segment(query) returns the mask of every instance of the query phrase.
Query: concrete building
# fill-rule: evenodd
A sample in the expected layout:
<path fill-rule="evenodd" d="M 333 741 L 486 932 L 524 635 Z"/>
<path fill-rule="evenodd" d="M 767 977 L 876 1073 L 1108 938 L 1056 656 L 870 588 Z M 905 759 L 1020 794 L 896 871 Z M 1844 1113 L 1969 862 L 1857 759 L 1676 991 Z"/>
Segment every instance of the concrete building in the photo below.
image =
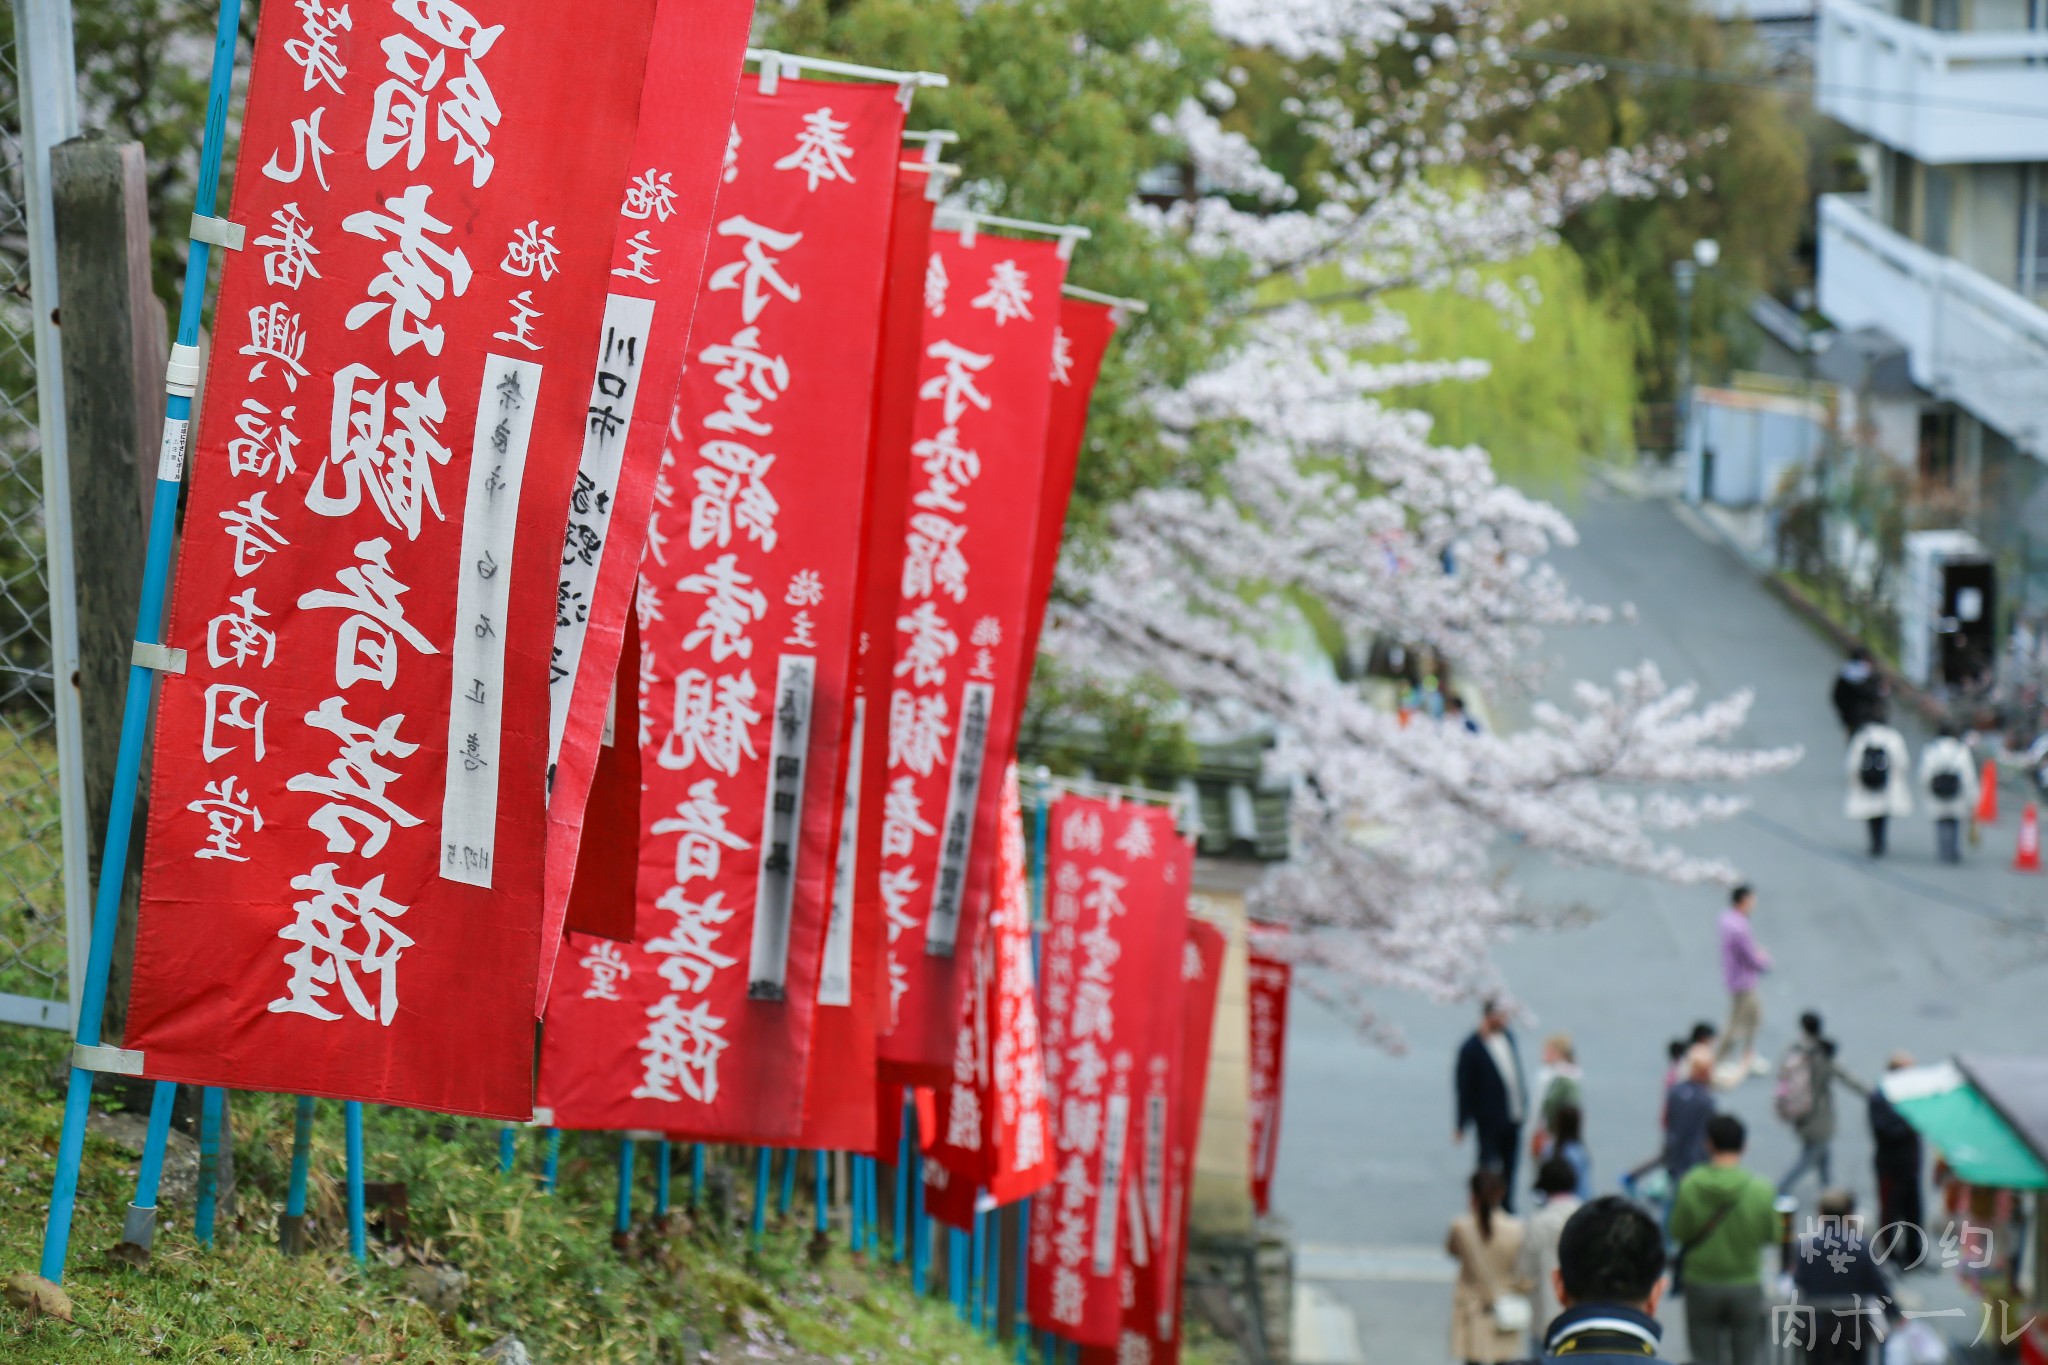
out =
<path fill-rule="evenodd" d="M 1882 385 L 1845 382 L 1844 434 L 1911 466 L 1924 496 L 1949 503 L 1998 560 L 2007 599 L 2025 616 L 2048 612 L 2048 312 L 2048 52 L 2048 0 L 1825 0 L 1816 31 L 1816 101 L 1821 111 L 1870 139 L 1867 194 L 1823 196 L 1819 208 L 1818 309 L 1853 347 L 1855 368 L 1888 378 Z"/>

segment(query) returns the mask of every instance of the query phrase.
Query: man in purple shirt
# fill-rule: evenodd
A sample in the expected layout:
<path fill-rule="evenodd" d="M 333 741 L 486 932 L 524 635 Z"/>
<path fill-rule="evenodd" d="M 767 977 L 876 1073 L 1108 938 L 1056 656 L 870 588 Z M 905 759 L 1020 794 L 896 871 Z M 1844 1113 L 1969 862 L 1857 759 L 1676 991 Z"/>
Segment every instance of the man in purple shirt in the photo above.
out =
<path fill-rule="evenodd" d="M 1755 942 L 1750 921 L 1756 899 L 1751 887 L 1742 884 L 1733 890 L 1729 907 L 1720 915 L 1719 926 L 1722 973 L 1730 998 L 1730 1015 L 1719 1044 L 1719 1058 L 1740 1057 L 1740 1074 L 1762 1074 L 1767 1069 L 1756 1053 L 1756 1037 L 1761 1019 L 1761 1009 L 1756 987 L 1760 976 L 1771 968 L 1770 956 Z"/>

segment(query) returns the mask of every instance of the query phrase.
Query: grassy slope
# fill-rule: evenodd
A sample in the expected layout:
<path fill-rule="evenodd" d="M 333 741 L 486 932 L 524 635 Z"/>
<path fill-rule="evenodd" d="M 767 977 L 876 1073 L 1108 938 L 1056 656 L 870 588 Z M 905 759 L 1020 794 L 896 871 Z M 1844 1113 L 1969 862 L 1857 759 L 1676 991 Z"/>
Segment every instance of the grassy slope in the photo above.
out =
<path fill-rule="evenodd" d="M 538 1194 L 530 1177 L 540 1157 L 537 1136 L 522 1142 L 522 1174 L 498 1175 L 494 1124 L 372 1108 L 366 1123 L 369 1179 L 408 1182 L 413 1259 L 394 1251 L 358 1269 L 341 1248 L 341 1107 L 323 1103 L 319 1112 L 310 1200 L 315 1250 L 293 1261 L 274 1250 L 274 1211 L 280 1207 L 292 1125 L 289 1100 L 251 1095 L 234 1098 L 240 1209 L 211 1253 L 193 1243 L 190 1206 L 165 1206 L 152 1268 L 138 1272 L 107 1261 L 134 1178 L 135 1157 L 95 1135 L 89 1140 L 66 1288 L 75 1300 L 75 1326 L 0 1306 L 0 1362 L 250 1361 L 429 1362 L 469 1359 L 501 1333 L 516 1331 L 542 1365 L 711 1359 L 959 1361 L 965 1365 L 1011 1359 L 958 1323 L 943 1302 L 918 1301 L 894 1267 L 870 1267 L 849 1256 L 840 1230 L 826 1266 L 814 1270 L 804 1257 L 805 1217 L 773 1230 L 758 1255 L 749 1255 L 740 1223 L 751 1195 L 742 1192 L 725 1218 L 708 1215 L 626 1258 L 609 1249 L 613 1143 L 594 1134 L 565 1141 L 558 1194 Z M 0 1027 L 0 1276 L 36 1266 L 62 1105 L 55 1086 L 62 1039 L 36 1031 Z M 454 1263 L 471 1277 L 460 1309 L 443 1320 L 407 1294 L 406 1273 L 422 1259 Z M 639 1219 L 652 1210 L 651 1148 L 642 1147 Z M 721 1179 L 712 1181 L 712 1207 L 724 1203 Z"/>

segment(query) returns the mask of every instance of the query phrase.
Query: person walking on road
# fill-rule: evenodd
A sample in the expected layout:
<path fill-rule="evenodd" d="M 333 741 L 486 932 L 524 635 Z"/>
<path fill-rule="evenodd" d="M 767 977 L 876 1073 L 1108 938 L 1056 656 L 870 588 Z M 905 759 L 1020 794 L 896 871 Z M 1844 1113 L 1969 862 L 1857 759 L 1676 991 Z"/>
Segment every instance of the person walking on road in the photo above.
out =
<path fill-rule="evenodd" d="M 1847 781 L 1845 813 L 1850 819 L 1864 822 L 1868 827 L 1870 857 L 1881 858 L 1886 854 L 1889 818 L 1910 816 L 1912 807 L 1908 772 L 1909 756 L 1904 738 L 1885 722 L 1885 710 L 1880 704 L 1871 720 L 1855 731 L 1849 743 L 1845 765 Z"/>
<path fill-rule="evenodd" d="M 1679 1249 L 1689 1337 L 1694 1365 L 1756 1365 L 1765 1334 L 1765 1308 L 1761 1263 L 1765 1249 L 1777 1243 L 1778 1225 L 1771 1185 L 1740 1164 L 1747 1133 L 1738 1117 L 1719 1113 L 1707 1125 L 1708 1162 L 1690 1172 L 1680 1186 L 1667 1230 Z"/>
<path fill-rule="evenodd" d="M 1552 1156 L 1563 1159 L 1576 1173 L 1578 1193 L 1582 1199 L 1590 1199 L 1593 1194 L 1592 1159 L 1583 1139 L 1583 1112 L 1577 1105 L 1567 1104 L 1558 1108 L 1551 1121 Z"/>
<path fill-rule="evenodd" d="M 1978 780 L 1969 749 L 1962 743 L 1953 724 L 1943 724 L 1936 739 L 1923 748 L 1920 761 L 1920 785 L 1927 800 L 1935 827 L 1938 860 L 1949 865 L 1961 863 L 1961 823 L 1972 816 L 1978 797 Z"/>
<path fill-rule="evenodd" d="M 1831 1147 L 1836 1128 L 1834 1089 L 1838 1083 L 1863 1096 L 1868 1089 L 1836 1064 L 1836 1042 L 1824 1036 L 1822 1018 L 1811 1010 L 1800 1017 L 1801 1034 L 1782 1059 L 1777 1075 L 1773 1106 L 1779 1118 L 1792 1127 L 1802 1150 L 1777 1187 L 1778 1194 L 1789 1194 L 1804 1174 L 1813 1171 L 1823 1189 L 1832 1185 Z"/>
<path fill-rule="evenodd" d="M 1760 976 L 1771 969 L 1771 957 L 1755 941 L 1752 924 L 1756 896 L 1750 885 L 1739 885 L 1732 891 L 1729 905 L 1719 917 L 1719 934 L 1722 974 L 1730 1000 L 1728 1023 L 1721 1033 L 1717 1057 L 1737 1059 L 1737 1076 L 1753 1071 L 1763 1075 L 1764 1066 L 1756 1050 L 1756 1040 L 1761 1021 L 1761 1007 L 1757 989 Z"/>
<path fill-rule="evenodd" d="M 1541 1201 L 1525 1221 L 1525 1233 L 1517 1265 L 1518 1278 L 1532 1286 L 1531 1295 L 1535 1310 L 1533 1323 L 1536 1342 L 1545 1341 L 1549 1325 L 1562 1309 L 1555 1283 L 1559 1243 L 1565 1224 L 1585 1201 L 1577 1187 L 1577 1174 L 1563 1157 L 1553 1156 L 1538 1169 L 1534 1187 Z"/>
<path fill-rule="evenodd" d="M 1563 1311 L 1549 1322 L 1540 1358 L 1547 1365 L 1660 1365 L 1661 1326 L 1655 1318 L 1664 1289 L 1665 1256 L 1662 1234 L 1655 1221 L 1638 1205 L 1623 1196 L 1609 1195 L 1580 1206 L 1565 1223 L 1559 1237 L 1552 1286 Z"/>
<path fill-rule="evenodd" d="M 1478 1029 L 1464 1041 L 1455 1063 L 1456 1124 L 1452 1141 L 1461 1142 L 1468 1126 L 1476 1133 L 1478 1169 L 1495 1171 L 1503 1181 L 1503 1204 L 1511 1213 L 1520 1132 L 1528 1107 L 1519 1053 L 1503 1006 L 1491 998 L 1484 1003 Z"/>
<path fill-rule="evenodd" d="M 1665 1143 L 1661 1159 L 1669 1180 L 1669 1188 L 1675 1194 L 1685 1176 L 1693 1169 L 1708 1160 L 1707 1131 L 1716 1111 L 1712 1084 L 1714 1065 L 1712 1053 L 1706 1047 L 1693 1047 L 1686 1056 L 1684 1077 L 1668 1091 L 1666 1107 Z"/>
<path fill-rule="evenodd" d="M 1852 735 L 1884 707 L 1884 685 L 1873 664 L 1867 648 L 1855 647 L 1840 669 L 1833 687 L 1831 699 L 1845 734 Z"/>
<path fill-rule="evenodd" d="M 1534 1312 L 1528 1295 L 1533 1286 L 1521 1278 L 1518 1267 L 1526 1233 L 1522 1223 L 1502 1208 L 1505 1188 L 1498 1173 L 1483 1168 L 1472 1175 L 1469 1186 L 1469 1209 L 1452 1221 L 1445 1248 L 1460 1264 L 1452 1304 L 1451 1343 L 1453 1359 L 1472 1365 L 1491 1365 L 1516 1359 L 1523 1353 Z"/>
<path fill-rule="evenodd" d="M 1542 1058 L 1535 1083 L 1537 1125 L 1531 1141 L 1531 1156 L 1539 1160 L 1551 1155 L 1554 1148 L 1557 1114 L 1562 1108 L 1580 1106 L 1582 1074 L 1575 1061 L 1573 1042 L 1568 1034 L 1558 1033 L 1545 1040 Z"/>
<path fill-rule="evenodd" d="M 1929 1248 L 1924 1225 L 1923 1183 L 1924 1165 L 1921 1135 L 1897 1110 L 1878 1087 L 1871 1088 L 1868 1106 L 1879 1207 L 1880 1231 L 1893 1237 L 1891 1248 L 1905 1265 L 1920 1264 Z M 1888 1061 L 1888 1071 L 1900 1071 L 1914 1065 L 1910 1054 L 1895 1051 Z"/>

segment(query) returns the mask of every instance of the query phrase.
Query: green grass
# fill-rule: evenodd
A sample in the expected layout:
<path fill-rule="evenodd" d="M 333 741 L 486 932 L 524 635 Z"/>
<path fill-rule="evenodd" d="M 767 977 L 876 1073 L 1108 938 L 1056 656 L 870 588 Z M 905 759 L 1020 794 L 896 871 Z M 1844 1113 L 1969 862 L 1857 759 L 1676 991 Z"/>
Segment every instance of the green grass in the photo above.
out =
<path fill-rule="evenodd" d="M 0 1304 L 0 1361 L 57 1365 L 141 1361 L 439 1362 L 470 1359 L 499 1335 L 514 1331 L 542 1365 L 697 1361 L 700 1349 L 720 1360 L 1000 1362 L 1013 1358 L 960 1324 L 943 1301 L 916 1298 L 900 1270 L 851 1257 L 841 1223 L 825 1264 L 813 1267 L 805 1254 L 810 1212 L 802 1204 L 751 1253 L 744 1232 L 752 1177 L 735 1173 L 709 1184 L 741 1191 L 694 1221 L 681 1215 L 666 1237 L 647 1233 L 629 1256 L 610 1248 L 614 1141 L 602 1135 L 567 1135 L 555 1195 L 536 1190 L 540 1137 L 523 1135 L 518 1173 L 496 1171 L 496 1124 L 369 1107 L 366 1120 L 367 1178 L 406 1181 L 410 1204 L 410 1250 L 373 1244 L 368 1267 L 356 1267 L 343 1246 L 341 1106 L 319 1106 L 309 1206 L 313 1250 L 293 1260 L 275 1250 L 275 1212 L 281 1208 L 293 1122 L 289 1098 L 238 1094 L 233 1102 L 239 1209 L 210 1252 L 193 1242 L 190 1205 L 164 1207 L 151 1266 L 136 1271 L 107 1259 L 133 1188 L 135 1157 L 96 1135 L 88 1140 L 66 1287 L 76 1308 L 71 1325 Z M 36 1267 L 62 1109 L 58 1086 L 63 1039 L 49 1033 L 0 1027 L 0 1276 Z M 407 1293 L 406 1270 L 425 1262 L 447 1262 L 469 1274 L 469 1288 L 458 1310 L 442 1319 Z M 641 1146 L 638 1221 L 652 1213 L 652 1147 Z M 687 1177 L 677 1178 L 677 1203 L 687 1201 Z"/>
<path fill-rule="evenodd" d="M 18 712 L 0 711 L 0 991 L 53 999 L 65 993 L 62 860 L 55 748 L 47 730 L 32 731 L 43 717 L 31 707 Z"/>

